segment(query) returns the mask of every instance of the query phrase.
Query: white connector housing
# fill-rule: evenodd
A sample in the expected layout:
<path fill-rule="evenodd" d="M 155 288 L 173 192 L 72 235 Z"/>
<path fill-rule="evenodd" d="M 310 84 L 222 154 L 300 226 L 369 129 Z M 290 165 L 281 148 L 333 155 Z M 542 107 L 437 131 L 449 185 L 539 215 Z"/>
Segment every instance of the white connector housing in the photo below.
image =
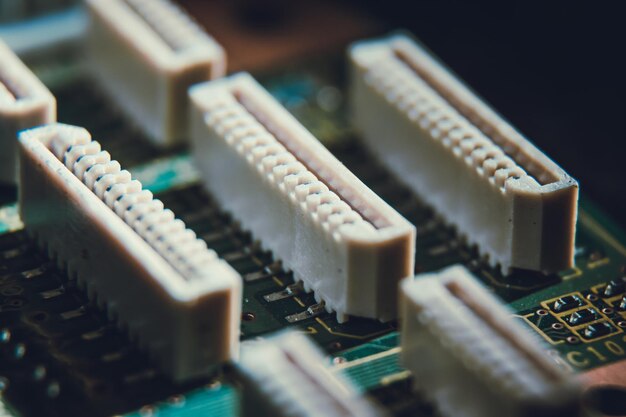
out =
<path fill-rule="evenodd" d="M 352 65 L 350 96 L 354 123 L 367 144 L 395 175 L 405 182 L 451 224 L 495 266 L 499 264 L 504 274 L 514 267 L 546 272 L 556 272 L 573 266 L 575 228 L 577 212 L 578 183 L 513 128 L 411 39 L 403 35 L 394 35 L 383 39 L 361 42 L 352 46 L 349 52 Z"/>
<path fill-rule="evenodd" d="M 187 139 L 188 89 L 193 84 L 222 76 L 226 69 L 226 59 L 224 51 L 218 43 L 204 32 L 183 10 L 168 0 L 87 0 L 86 3 L 90 18 L 86 39 L 86 50 L 90 70 L 111 97 L 148 136 L 157 146 L 168 147 L 179 144 Z"/>
<path fill-rule="evenodd" d="M 76 279 L 92 298 L 134 336 L 142 347 L 148 350 L 166 372 L 179 381 L 201 376 L 222 362 L 238 358 L 242 287 L 241 278 L 235 271 L 179 220 L 135 180 L 94 141 L 85 129 L 66 125 L 54 124 L 23 132 L 20 136 L 20 182 L 19 198 L 20 214 L 27 229 L 41 247 L 67 271 L 70 279 Z"/>
<path fill-rule="evenodd" d="M 473 277 L 464 266 L 451 266 L 439 272 L 419 275 L 415 278 L 408 278 L 401 283 L 402 324 L 401 329 L 402 364 L 413 373 L 415 389 L 423 393 L 437 408 L 443 417 L 535 417 L 539 416 L 562 417 L 578 416 L 578 399 L 576 386 L 569 383 L 570 376 L 549 358 L 538 337 L 514 319 L 509 311 Z"/>
<path fill-rule="evenodd" d="M 0 182 L 8 184 L 17 184 L 18 132 L 27 129 L 56 121 L 56 100 L 50 92 L 43 84 L 9 48 L 4 42 L 0 39 Z"/>
<path fill-rule="evenodd" d="M 294 273 L 295 279 L 303 281 L 306 289 L 314 291 L 318 302 L 324 300 L 327 310 L 337 312 L 338 321 L 345 321 L 349 315 L 389 320 L 397 315 L 397 285 L 400 279 L 413 274 L 415 228 L 360 181 L 248 74 L 239 74 L 193 87 L 190 91 L 193 106 L 191 134 L 194 159 L 201 173 L 205 186 L 227 211 L 231 211 L 242 224 Z"/>
<path fill-rule="evenodd" d="M 329 369 L 328 361 L 304 334 L 293 332 L 282 332 L 265 340 L 243 342 L 241 358 L 237 366 L 243 382 L 242 399 L 242 417 L 372 417 L 386 415 L 376 405 L 369 401 L 353 387 L 351 383 Z"/>

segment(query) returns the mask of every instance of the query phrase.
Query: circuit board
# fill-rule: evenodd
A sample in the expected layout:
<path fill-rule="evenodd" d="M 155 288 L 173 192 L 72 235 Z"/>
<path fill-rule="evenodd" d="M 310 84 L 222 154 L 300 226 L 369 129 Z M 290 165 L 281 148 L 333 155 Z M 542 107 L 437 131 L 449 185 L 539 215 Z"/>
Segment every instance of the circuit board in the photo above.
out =
<path fill-rule="evenodd" d="M 200 381 L 179 385 L 169 380 L 123 330 L 117 327 L 55 263 L 26 234 L 18 214 L 15 189 L 6 186 L 0 190 L 0 388 L 7 416 L 70 415 L 186 416 L 199 415 L 232 417 L 239 416 L 239 383 L 229 367 Z M 607 288 L 610 282 L 626 275 L 626 235 L 584 195 L 580 202 L 576 237 L 575 268 L 548 276 L 519 269 L 507 277 L 493 267 L 431 208 L 371 154 L 350 125 L 346 111 L 346 64 L 343 55 L 329 54 L 252 75 L 359 178 L 417 228 L 415 274 L 434 271 L 453 264 L 463 264 L 513 309 L 518 320 L 547 342 L 552 356 L 563 366 L 580 373 L 626 359 L 626 304 L 623 290 Z M 398 323 L 355 318 L 343 323 L 319 306 L 313 294 L 304 290 L 276 256 L 244 228 L 202 187 L 188 151 L 183 147 L 164 152 L 153 146 L 96 87 L 72 53 L 29 63 L 58 99 L 59 122 L 86 126 L 108 151 L 242 276 L 244 284 L 240 340 L 254 340 L 285 328 L 308 334 L 327 355 L 333 372 L 343 375 L 396 416 L 433 416 L 432 407 L 412 390 L 412 374 L 400 364 Z M 562 311 L 554 306 L 561 301 L 572 304 Z M 576 323 L 572 318 L 575 312 L 584 312 Z"/>

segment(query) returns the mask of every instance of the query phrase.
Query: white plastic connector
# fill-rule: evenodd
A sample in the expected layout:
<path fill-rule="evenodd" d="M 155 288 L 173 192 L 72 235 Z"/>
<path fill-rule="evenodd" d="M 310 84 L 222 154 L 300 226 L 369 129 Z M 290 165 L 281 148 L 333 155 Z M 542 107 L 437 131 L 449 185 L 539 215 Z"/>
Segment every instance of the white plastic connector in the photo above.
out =
<path fill-rule="evenodd" d="M 50 92 L 43 84 L 7 46 L 4 42 L 0 39 L 0 182 L 11 184 L 17 184 L 17 151 L 18 145 L 17 136 L 19 131 L 56 121 L 56 100 Z"/>
<path fill-rule="evenodd" d="M 330 371 L 328 361 L 304 334 L 293 332 L 284 332 L 261 341 L 243 342 L 241 359 L 237 366 L 243 382 L 242 399 L 242 416 L 247 417 L 372 417 L 385 415 L 379 408 L 364 397 L 346 380 L 336 373 Z"/>
<path fill-rule="evenodd" d="M 86 0 L 90 18 L 86 39 L 86 48 L 90 69 L 114 100 L 158 146 L 167 147 L 178 144 L 187 139 L 188 88 L 193 84 L 221 76 L 226 72 L 226 55 L 219 44 L 209 36 L 181 9 L 168 0 Z"/>
<path fill-rule="evenodd" d="M 383 39 L 357 43 L 349 49 L 352 68 L 350 97 L 354 122 L 368 145 L 393 173 L 405 182 L 448 221 L 495 266 L 499 264 L 505 274 L 513 267 L 548 272 L 559 271 L 573 266 L 575 226 L 577 213 L 578 183 L 529 142 L 411 39 L 403 35 L 394 35 Z"/>
<path fill-rule="evenodd" d="M 68 272 L 71 279 L 76 279 L 94 299 L 135 336 L 143 347 L 153 354 L 164 370 L 177 380 L 184 380 L 200 376 L 222 362 L 238 358 L 242 285 L 240 276 L 179 220 L 135 180 L 94 141 L 85 129 L 67 125 L 55 124 L 23 132 L 20 136 L 20 184 L 19 196 L 20 214 L 28 231 Z"/>
<path fill-rule="evenodd" d="M 423 274 L 404 280 L 401 284 L 402 325 L 401 330 L 402 362 L 414 375 L 415 388 L 426 395 L 444 417 L 534 417 L 538 416 L 573 417 L 578 415 L 577 387 L 569 382 L 569 375 L 548 357 L 538 336 L 515 320 L 510 312 L 492 295 L 462 266 L 453 266 L 436 273 Z"/>
<path fill-rule="evenodd" d="M 313 290 L 318 301 L 323 300 L 327 309 L 336 311 L 340 321 L 345 321 L 345 314 L 387 320 L 397 315 L 397 284 L 401 278 L 413 274 L 415 228 L 360 181 L 248 74 L 239 74 L 193 87 L 190 91 L 193 109 L 191 134 L 194 158 L 204 180 L 204 184 L 226 210 L 230 211 L 292 271 L 297 280 L 303 280 L 306 290 Z"/>

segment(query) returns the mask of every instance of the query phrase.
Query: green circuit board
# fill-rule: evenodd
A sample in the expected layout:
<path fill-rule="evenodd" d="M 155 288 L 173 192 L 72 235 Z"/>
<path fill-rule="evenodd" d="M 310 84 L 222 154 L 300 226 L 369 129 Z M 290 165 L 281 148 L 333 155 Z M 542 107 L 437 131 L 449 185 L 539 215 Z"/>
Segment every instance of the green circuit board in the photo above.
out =
<path fill-rule="evenodd" d="M 145 353 L 136 348 L 131 340 L 68 279 L 65 272 L 34 246 L 20 222 L 14 189 L 0 190 L 0 346 L 0 392 L 18 415 L 35 415 L 45 408 L 47 415 L 75 415 L 190 416 L 200 412 L 213 416 L 238 416 L 238 381 L 229 368 L 207 378 L 180 387 L 159 373 Z M 520 270 L 507 277 L 490 266 L 426 205 L 370 155 L 349 126 L 345 106 L 344 59 L 331 56 L 255 75 L 268 90 L 362 180 L 417 227 L 416 273 L 432 271 L 457 263 L 465 264 L 484 284 L 510 305 L 520 321 L 534 329 L 557 360 L 579 372 L 626 358 L 626 312 L 619 306 L 622 294 L 604 296 L 608 282 L 626 273 L 626 235 L 585 198 L 581 201 L 577 231 L 576 268 L 549 276 Z M 266 250 L 204 191 L 185 148 L 163 153 L 155 148 L 97 91 L 79 66 L 56 62 L 44 64 L 33 62 L 33 68 L 45 80 L 59 101 L 59 121 L 85 126 L 102 145 L 189 226 L 244 277 L 244 292 L 241 337 L 245 342 L 287 327 L 308 334 L 329 356 L 334 371 L 354 381 L 358 388 L 377 399 L 397 416 L 432 416 L 430 406 L 411 391 L 411 374 L 400 366 L 397 324 L 356 318 L 340 325 L 334 316 L 317 307 L 314 296 L 295 284 L 291 272 L 282 268 L 280 260 Z M 595 309 L 597 317 L 578 326 L 569 325 L 569 315 L 586 308 Z M 581 304 L 560 314 L 552 310 L 555 300 L 576 294 Z M 611 329 L 589 336 L 586 328 L 602 323 Z"/>

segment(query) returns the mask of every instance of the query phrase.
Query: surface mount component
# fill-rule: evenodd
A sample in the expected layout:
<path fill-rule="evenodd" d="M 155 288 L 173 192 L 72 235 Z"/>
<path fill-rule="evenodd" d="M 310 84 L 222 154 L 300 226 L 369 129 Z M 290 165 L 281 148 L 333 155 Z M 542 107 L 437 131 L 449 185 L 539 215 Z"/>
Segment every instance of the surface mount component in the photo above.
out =
<path fill-rule="evenodd" d="M 339 322 L 349 315 L 389 320 L 397 316 L 397 282 L 413 272 L 415 228 L 360 181 L 248 74 L 239 74 L 193 87 L 190 91 L 193 109 L 191 134 L 194 158 L 202 174 L 205 185 L 224 207 L 231 212 L 293 272 L 296 279 L 304 282 L 306 290 L 313 290 L 318 303 L 323 300 L 326 309 L 336 311 Z"/>
<path fill-rule="evenodd" d="M 240 361 L 237 367 L 243 383 L 242 404 L 243 417 L 358 417 L 370 417 L 386 415 L 374 404 L 361 395 L 348 381 L 343 379 L 336 373 L 331 373 L 327 360 L 304 334 L 293 332 L 283 332 L 262 341 L 244 342 Z"/>
<path fill-rule="evenodd" d="M 90 298 L 94 299 L 135 336 L 140 344 L 152 354 L 164 370 L 178 381 L 202 375 L 219 363 L 235 358 L 238 353 L 239 328 L 241 311 L 241 279 L 237 273 L 179 220 L 148 191 L 104 151 L 85 129 L 67 125 L 54 124 L 23 132 L 20 136 L 20 213 L 27 230 L 44 249 L 86 290 Z"/>
<path fill-rule="evenodd" d="M 221 76 L 225 73 L 226 61 L 224 50 L 209 36 L 181 9 L 167 0 L 86 0 L 90 21 L 86 38 L 86 50 L 91 70 L 114 100 L 145 132 L 157 145 L 165 147 L 182 142 L 187 136 L 188 88 L 193 84 Z"/>
<path fill-rule="evenodd" d="M 554 363 L 542 349 L 538 338 L 514 319 L 509 311 L 475 279 L 464 266 L 451 266 L 437 273 L 422 274 L 401 282 L 402 326 L 401 331 L 402 363 L 414 373 L 416 388 L 425 394 L 435 405 L 443 416 L 469 417 L 528 416 L 572 417 L 579 415 L 576 386 L 568 383 L 570 376 Z"/>
<path fill-rule="evenodd" d="M 53 122 L 56 120 L 56 100 L 50 92 L 42 83 L 10 49 L 0 39 L 0 182 L 15 184 L 17 180 L 17 170 L 16 166 L 18 145 L 17 138 L 18 132 L 22 130 Z"/>
<path fill-rule="evenodd" d="M 361 42 L 351 47 L 351 101 L 354 123 L 369 146 L 388 167 L 449 222 L 494 265 L 499 265 L 505 274 L 512 267 L 548 272 L 559 271 L 573 266 L 574 241 L 578 194 L 578 183 L 520 134 L 411 39 L 402 35 L 394 35 L 384 39 Z"/>

